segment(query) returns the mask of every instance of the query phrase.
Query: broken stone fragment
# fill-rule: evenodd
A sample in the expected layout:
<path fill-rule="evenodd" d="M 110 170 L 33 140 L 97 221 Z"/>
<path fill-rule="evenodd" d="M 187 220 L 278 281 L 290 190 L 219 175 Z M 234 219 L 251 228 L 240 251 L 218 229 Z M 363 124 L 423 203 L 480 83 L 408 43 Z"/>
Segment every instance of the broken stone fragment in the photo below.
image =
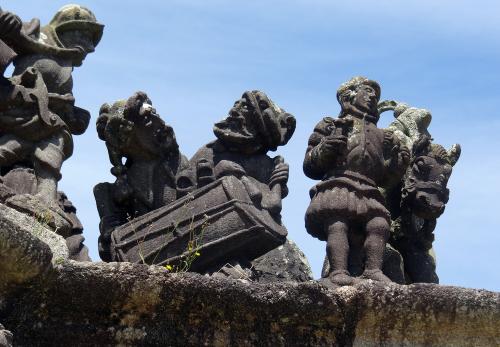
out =
<path fill-rule="evenodd" d="M 263 283 L 267 283 L 279 281 L 286 281 L 305 282 L 313 279 L 313 275 L 308 260 L 293 240 L 287 239 L 287 241 L 282 245 L 252 261 L 252 269 L 254 281 Z"/>

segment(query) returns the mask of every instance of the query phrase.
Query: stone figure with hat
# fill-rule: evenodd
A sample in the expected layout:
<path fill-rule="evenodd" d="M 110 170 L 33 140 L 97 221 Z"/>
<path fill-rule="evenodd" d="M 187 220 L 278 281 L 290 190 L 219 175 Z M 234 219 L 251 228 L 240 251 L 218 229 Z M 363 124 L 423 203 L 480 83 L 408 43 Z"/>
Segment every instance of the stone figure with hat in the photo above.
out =
<path fill-rule="evenodd" d="M 98 23 L 93 13 L 85 7 L 74 5 L 68 5 L 60 9 L 48 25 L 41 27 L 38 18 L 23 24 L 20 19 L 12 13 L 4 12 L 0 14 L 1 37 L 4 49 L 11 48 L 14 67 L 13 78 L 20 78 L 24 84 L 31 83 L 40 94 L 43 90 L 46 95 L 37 97 L 37 106 L 29 112 L 22 109 L 7 97 L 3 97 L 2 103 L 9 104 L 7 111 L 0 116 L 0 164 L 3 174 L 16 164 L 23 163 L 35 170 L 37 181 L 36 195 L 49 204 L 57 200 L 57 182 L 61 177 L 60 172 L 63 161 L 71 156 L 73 149 L 72 134 L 79 135 L 86 130 L 90 117 L 89 112 L 74 105 L 72 70 L 76 66 L 80 66 L 88 53 L 92 53 L 102 37 L 103 25 Z"/>
<path fill-rule="evenodd" d="M 56 190 L 61 176 L 62 163 L 72 155 L 73 147 L 72 135 L 82 134 L 87 128 L 90 118 L 89 112 L 75 105 L 75 99 L 72 93 L 73 85 L 72 72 L 74 67 L 80 66 L 87 55 L 94 51 L 102 36 L 103 27 L 89 9 L 78 5 L 66 5 L 58 11 L 48 25 L 42 27 L 38 18 L 24 24 L 19 17 L 12 13 L 0 10 L 0 69 L 3 76 L 10 63 L 14 65 L 13 76 L 9 78 L 2 76 L 0 82 L 0 178 L 2 185 L 2 199 L 8 198 L 7 204 L 29 214 L 38 213 L 41 209 L 50 211 L 50 225 L 66 238 L 79 234 L 80 242 L 75 242 L 74 236 L 71 243 L 77 245 L 74 252 L 81 253 L 82 249 L 81 225 L 74 214 L 74 206 Z M 70 217 L 67 212 L 71 210 Z"/>
<path fill-rule="evenodd" d="M 408 165 L 410 155 L 409 151 L 392 132 L 377 127 L 379 116 L 377 105 L 380 98 L 380 87 L 378 83 L 363 77 L 355 77 L 340 86 L 337 93 L 337 99 L 341 106 L 339 118 L 325 117 L 318 123 L 309 139 L 303 167 L 305 174 L 312 179 L 322 180 L 310 190 L 311 202 L 306 213 L 305 219 L 307 231 L 314 237 L 327 242 L 327 254 L 331 269 L 322 280 L 328 285 L 351 285 L 357 280 L 355 275 L 361 271 L 361 278 L 385 282 L 391 281 L 382 272 L 383 255 L 390 231 L 390 215 L 379 187 L 389 186 L 400 181 Z"/>
<path fill-rule="evenodd" d="M 289 168 L 281 156 L 272 158 L 267 155 L 267 151 L 275 151 L 279 146 L 285 145 L 294 133 L 296 121 L 294 117 L 280 108 L 264 93 L 260 91 L 247 91 L 237 100 L 226 118 L 214 125 L 214 133 L 217 139 L 198 150 L 191 160 L 191 164 L 196 170 L 198 188 L 218 178 L 226 176 L 235 176 L 241 180 L 255 203 L 268 211 L 276 219 L 280 221 L 281 201 L 288 193 L 287 185 Z"/>
<path fill-rule="evenodd" d="M 166 149 L 154 159 L 148 128 L 154 129 L 154 122 L 145 120 L 146 127 L 140 126 L 142 105 L 138 113 L 130 111 L 130 105 L 139 105 L 137 98 L 133 97 L 123 104 L 124 110 L 120 111 L 120 104 L 103 108 L 97 123 L 98 133 L 106 142 L 117 180 L 113 185 L 97 185 L 94 191 L 101 219 L 101 245 L 105 245 L 101 254 L 105 260 L 164 265 L 171 271 L 189 271 L 234 277 L 242 276 L 258 280 L 262 279 L 261 271 L 272 267 L 261 257 L 286 243 L 287 231 L 281 220 L 282 199 L 286 197 L 289 168 L 281 156 L 270 157 L 268 153 L 287 143 L 295 131 L 295 118 L 276 105 L 266 94 L 260 91 L 246 91 L 233 105 L 225 118 L 214 125 L 215 140 L 200 148 L 186 165 L 182 162 L 172 130 L 165 129 L 164 147 L 160 142 L 155 147 Z M 158 175 L 148 185 L 149 173 L 144 163 L 148 160 L 157 162 Z M 116 128 L 128 132 L 129 136 L 120 136 Z M 273 253 L 270 257 L 283 259 L 286 255 Z M 130 117 L 138 120 L 128 130 Z M 139 208 L 138 212 L 120 207 Z M 126 142 L 124 146 L 118 145 L 121 138 Z M 168 179 L 167 171 L 171 172 L 172 180 Z M 308 274 L 298 272 L 298 278 Z M 123 153 L 127 159 L 122 166 Z M 288 244 L 289 253 L 295 250 Z M 130 221 L 123 223 L 128 214 Z"/>

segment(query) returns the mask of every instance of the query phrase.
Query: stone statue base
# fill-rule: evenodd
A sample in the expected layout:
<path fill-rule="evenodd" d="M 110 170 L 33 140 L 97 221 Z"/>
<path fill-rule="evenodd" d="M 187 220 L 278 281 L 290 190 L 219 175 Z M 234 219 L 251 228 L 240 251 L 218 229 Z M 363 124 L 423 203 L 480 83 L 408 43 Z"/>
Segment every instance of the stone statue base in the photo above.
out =
<path fill-rule="evenodd" d="M 20 195 L 15 195 L 9 198 L 5 202 L 6 205 L 28 215 L 33 216 L 43 224 L 54 231 L 58 234 L 64 237 L 68 237 L 71 236 L 72 227 L 71 222 L 66 216 L 63 210 L 57 205 L 47 205 L 47 203 L 41 200 L 36 196 L 25 194 Z"/>
<path fill-rule="evenodd" d="M 399 252 L 389 244 L 386 244 L 383 257 L 383 263 L 382 270 L 384 274 L 394 282 L 398 284 L 406 284 L 403 258 Z M 330 271 L 330 266 L 329 261 L 327 256 L 325 256 L 322 271 L 322 278 L 326 278 Z M 362 268 L 350 266 L 349 269 L 350 273 L 356 276 L 360 276 L 363 270 Z"/>
<path fill-rule="evenodd" d="M 46 228 L 63 237 L 66 241 L 69 251 L 71 259 L 81 261 L 92 261 L 88 255 L 88 249 L 83 243 L 84 239 L 82 235 L 83 227 L 76 216 L 76 210 L 63 192 L 58 192 L 58 198 L 57 203 L 48 203 L 35 195 L 37 182 L 33 170 L 28 168 L 19 167 L 11 170 L 5 175 L 0 177 L 0 203 L 35 219 Z"/>
<path fill-rule="evenodd" d="M 499 345 L 500 293 L 488 291 L 430 284 L 418 284 L 403 286 L 392 283 L 381 284 L 368 280 L 356 285 L 330 290 L 316 282 L 267 284 L 209 277 L 190 273 L 171 273 L 163 267 L 126 263 L 102 263 L 76 262 L 52 255 L 57 253 L 60 242 L 47 244 L 16 221 L 29 218 L 24 216 L 7 219 L 5 211 L 0 216 L 0 274 L 0 283 L 10 288 L 7 292 L 0 290 L 0 323 L 11 332 L 13 345 L 26 346 L 42 346 L 63 345 L 72 346 L 95 345 L 163 345 L 182 346 L 215 345 L 272 346 L 276 345 L 351 346 L 491 346 Z M 14 263 L 21 271 L 11 272 L 5 267 Z M 29 272 L 29 276 L 20 278 L 16 274 Z"/>

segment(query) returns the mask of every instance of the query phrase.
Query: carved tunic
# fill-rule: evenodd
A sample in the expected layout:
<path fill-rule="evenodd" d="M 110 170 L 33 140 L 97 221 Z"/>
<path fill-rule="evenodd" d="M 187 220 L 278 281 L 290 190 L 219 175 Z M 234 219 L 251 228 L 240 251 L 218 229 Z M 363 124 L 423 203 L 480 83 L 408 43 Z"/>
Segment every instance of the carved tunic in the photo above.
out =
<path fill-rule="evenodd" d="M 275 194 L 269 185 L 273 171 L 276 165 L 275 159 L 270 157 L 266 154 L 258 154 L 246 155 L 241 153 L 229 151 L 220 140 L 216 140 L 201 148 L 193 157 L 190 162 L 193 167 L 198 166 L 200 161 L 206 161 L 213 171 L 216 179 L 224 176 L 233 175 L 238 177 L 242 175 L 247 178 L 245 186 L 250 196 L 255 203 L 268 210 L 273 217 L 278 218 L 281 210 L 281 199 L 285 197 L 289 193 L 286 184 L 281 185 L 280 192 L 276 198 Z"/>
<path fill-rule="evenodd" d="M 73 151 L 73 140 L 71 134 L 81 135 L 88 126 L 90 115 L 87 111 L 74 106 L 74 98 L 72 94 L 73 80 L 71 75 L 73 68 L 71 60 L 52 55 L 34 52 L 29 52 L 18 55 L 14 61 L 15 70 L 12 76 L 19 76 L 29 68 L 34 67 L 41 75 L 48 92 L 48 102 L 52 117 L 50 124 L 44 121 L 36 110 L 30 110 L 14 117 L 6 113 L 0 119 L 0 162 L 7 166 L 27 157 L 34 151 L 34 159 L 43 162 L 46 167 L 51 168 L 56 176 L 60 177 L 62 162 L 71 156 Z M 39 35 L 39 21 L 35 21 L 33 26 L 25 34 L 37 40 Z"/>
<path fill-rule="evenodd" d="M 388 167 L 391 163 L 385 159 L 384 154 L 394 146 L 396 139 L 389 135 L 390 143 L 386 143 L 385 138 L 387 138 L 384 130 L 378 128 L 373 121 L 347 116 L 343 118 L 350 124 L 346 130 L 348 138 L 347 143 L 347 151 L 344 157 L 325 160 L 321 152 L 321 146 L 326 137 L 338 130 L 333 118 L 327 117 L 319 122 L 310 138 L 304 162 L 304 171 L 308 177 L 323 180 L 310 190 L 312 201 L 306 213 L 306 227 L 309 233 L 322 240 L 326 240 L 326 229 L 334 219 L 354 220 L 366 222 L 375 217 L 381 217 L 390 220 L 390 215 L 384 204 L 384 199 L 378 188 L 384 181 Z"/>

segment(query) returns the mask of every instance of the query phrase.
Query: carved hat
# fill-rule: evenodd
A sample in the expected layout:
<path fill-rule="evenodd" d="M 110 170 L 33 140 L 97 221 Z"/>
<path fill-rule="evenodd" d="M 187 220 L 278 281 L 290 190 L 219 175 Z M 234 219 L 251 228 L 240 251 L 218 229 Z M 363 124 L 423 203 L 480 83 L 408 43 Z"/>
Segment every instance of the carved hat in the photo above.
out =
<path fill-rule="evenodd" d="M 278 146 L 285 145 L 289 140 L 295 131 L 296 121 L 295 119 L 291 114 L 287 113 L 273 102 L 265 93 L 258 91 L 254 91 L 250 92 L 247 92 L 242 96 L 247 99 L 255 109 L 255 124 L 267 147 L 272 150 L 276 150 Z"/>
<path fill-rule="evenodd" d="M 96 18 L 92 11 L 85 7 L 79 5 L 71 4 L 62 7 L 54 16 L 49 24 L 42 28 L 42 33 L 46 35 L 47 39 L 46 43 L 60 47 L 65 47 L 59 39 L 59 34 L 62 32 L 72 30 L 84 30 L 91 33 L 94 46 L 97 46 L 102 37 L 104 25 L 97 22 Z"/>
<path fill-rule="evenodd" d="M 235 146 L 244 151 L 248 152 L 276 150 L 278 146 L 285 145 L 291 137 L 295 131 L 296 121 L 294 117 L 280 108 L 264 93 L 260 91 L 246 91 L 229 112 L 229 116 L 214 125 L 214 133 L 218 138 L 231 147 Z"/>
<path fill-rule="evenodd" d="M 358 88 L 363 85 L 367 85 L 371 86 L 374 90 L 376 94 L 378 99 L 380 99 L 381 92 L 380 85 L 376 81 L 368 79 L 364 77 L 360 76 L 356 76 L 349 80 L 350 81 L 345 82 L 338 88 L 337 93 L 337 99 L 341 104 L 342 97 L 348 93 L 355 93 Z"/>

